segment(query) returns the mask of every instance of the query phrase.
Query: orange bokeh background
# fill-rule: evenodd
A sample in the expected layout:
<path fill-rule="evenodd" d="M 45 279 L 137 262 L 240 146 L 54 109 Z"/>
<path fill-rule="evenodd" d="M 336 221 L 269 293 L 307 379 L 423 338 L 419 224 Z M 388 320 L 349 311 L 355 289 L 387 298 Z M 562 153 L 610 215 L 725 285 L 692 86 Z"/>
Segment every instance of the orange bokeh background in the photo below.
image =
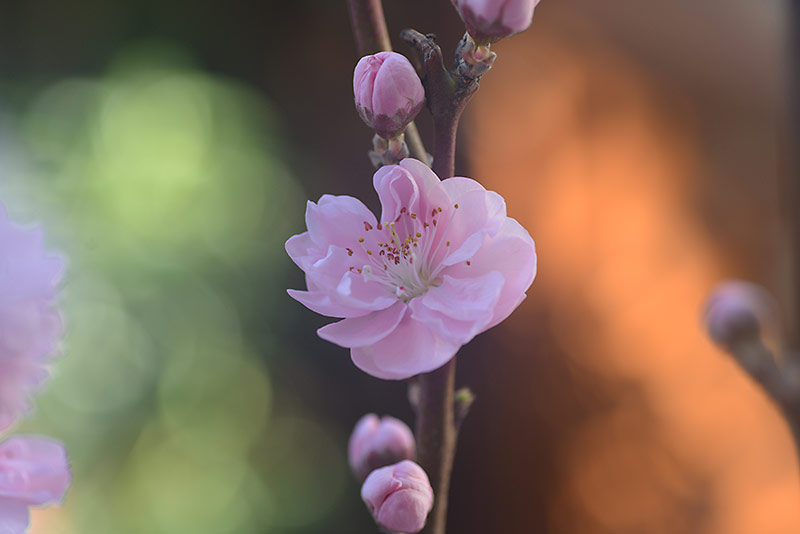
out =
<path fill-rule="evenodd" d="M 779 94 L 758 103 L 736 79 L 716 81 L 727 88 L 724 106 L 690 79 L 697 56 L 655 72 L 630 50 L 606 38 L 588 15 L 564 6 L 543 14 L 561 22 L 557 30 L 539 19 L 534 30 L 498 46 L 499 62 L 483 84 L 468 123 L 469 162 L 473 175 L 506 197 L 511 215 L 520 219 L 536 239 L 540 260 L 538 276 L 528 303 L 506 329 L 504 343 L 513 353 L 525 352 L 524 338 L 531 329 L 544 328 L 551 343 L 561 350 L 565 368 L 608 388 L 604 408 L 574 424 L 557 449 L 556 485 L 549 494 L 552 532 L 611 532 L 755 534 L 800 532 L 800 479 L 795 451 L 787 425 L 757 386 L 703 334 L 700 318 L 705 297 L 719 279 L 735 276 L 755 279 L 779 292 L 774 265 L 782 260 L 774 231 L 778 222 L 776 147 L 780 124 L 764 111 L 781 105 Z M 546 424 L 558 426 L 564 414 L 539 405 L 532 408 Z M 724 19 L 707 30 L 720 40 L 729 36 L 731 20 Z M 561 391 L 549 401 L 557 406 L 576 393 Z M 517 392 L 517 403 L 536 403 L 536 395 Z M 755 35 L 768 41 L 760 49 L 780 43 L 780 35 Z M 638 393 L 633 397 L 612 384 L 634 384 Z M 682 6 L 652 6 L 666 17 Z M 739 137 L 713 137 L 727 126 Z M 683 86 L 662 81 L 670 76 L 683 76 Z M 724 146 L 709 151 L 710 139 Z M 530 323 L 545 319 L 545 326 Z"/>

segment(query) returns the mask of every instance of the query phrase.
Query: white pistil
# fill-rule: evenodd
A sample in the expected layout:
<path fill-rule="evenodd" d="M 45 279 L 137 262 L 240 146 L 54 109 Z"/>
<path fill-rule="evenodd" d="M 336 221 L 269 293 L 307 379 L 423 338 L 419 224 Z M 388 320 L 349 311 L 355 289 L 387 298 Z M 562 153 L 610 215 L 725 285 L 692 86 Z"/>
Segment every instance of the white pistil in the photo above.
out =
<path fill-rule="evenodd" d="M 449 248 L 450 242 L 445 240 L 448 230 L 458 208 L 456 204 L 447 222 L 438 219 L 439 214 L 443 213 L 442 207 L 432 209 L 430 213 L 420 214 L 412 213 L 403 206 L 397 219 L 377 225 L 378 239 L 367 241 L 368 234 L 375 229 L 365 220 L 364 225 L 365 235 L 357 239 L 369 262 L 359 269 L 354 266 L 350 267 L 351 271 L 357 270 L 366 280 L 379 282 L 387 287 L 397 298 L 406 302 L 427 292 L 430 287 L 438 285 L 438 275 L 442 267 L 433 263 L 443 243 Z M 352 248 L 347 248 L 348 255 L 353 255 Z M 399 230 L 406 236 L 401 238 Z"/>

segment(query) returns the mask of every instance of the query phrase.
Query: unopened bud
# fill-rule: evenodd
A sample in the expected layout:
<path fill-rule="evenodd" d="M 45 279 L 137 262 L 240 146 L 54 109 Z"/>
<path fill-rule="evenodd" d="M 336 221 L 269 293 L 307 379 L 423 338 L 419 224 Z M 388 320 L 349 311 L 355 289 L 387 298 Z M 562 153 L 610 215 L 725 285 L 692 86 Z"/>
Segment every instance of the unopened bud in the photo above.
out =
<path fill-rule="evenodd" d="M 425 96 L 424 89 L 418 75 L 407 58 L 400 54 L 392 52 L 381 52 L 374 55 L 362 57 L 355 68 L 353 83 L 355 102 L 358 113 L 367 125 L 374 129 L 382 137 L 388 139 L 399 135 L 419 112 L 424 104 Z"/>
<path fill-rule="evenodd" d="M 720 283 L 712 292 L 706 305 L 704 320 L 709 335 L 716 343 L 729 348 L 741 342 L 757 339 L 761 336 L 762 327 L 771 325 L 774 321 L 771 303 L 771 299 L 766 291 L 759 286 L 748 282 L 737 280 L 731 280 Z"/>
<path fill-rule="evenodd" d="M 379 526 L 388 531 L 402 533 L 417 533 L 424 527 L 427 517 L 433 505 L 433 491 L 426 473 L 420 466 L 411 461 L 405 461 L 373 471 L 367 478 L 362 487 L 361 496 Z"/>
<path fill-rule="evenodd" d="M 362 481 L 375 469 L 396 463 L 400 461 L 415 458 L 416 450 L 414 437 L 408 426 L 400 420 L 387 416 L 380 419 L 374 414 L 367 414 L 361 418 L 356 425 L 349 442 L 348 453 L 350 466 L 357 478 Z"/>
<path fill-rule="evenodd" d="M 470 35 L 477 41 L 481 43 L 490 43 L 525 30 L 530 26 L 535 8 L 540 0 L 451 0 L 458 11 Z"/>

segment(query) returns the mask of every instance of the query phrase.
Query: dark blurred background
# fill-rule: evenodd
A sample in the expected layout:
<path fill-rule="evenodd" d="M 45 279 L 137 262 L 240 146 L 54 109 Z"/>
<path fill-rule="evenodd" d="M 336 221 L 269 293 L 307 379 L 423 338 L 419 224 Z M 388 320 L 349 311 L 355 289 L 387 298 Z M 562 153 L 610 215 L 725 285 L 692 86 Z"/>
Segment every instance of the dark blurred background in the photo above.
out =
<path fill-rule="evenodd" d="M 347 351 L 318 340 L 313 331 L 327 321 L 288 298 L 285 287 L 303 287 L 303 277 L 282 251 L 285 239 L 303 230 L 304 202 L 326 193 L 356 195 L 377 209 L 366 152 L 372 136 L 353 111 L 350 79 L 357 58 L 344 1 L 247 2 L 2 0 L 0 4 L 0 199 L 16 219 L 44 224 L 51 244 L 71 258 L 62 303 L 68 329 L 63 359 L 25 430 L 51 434 L 68 442 L 76 479 L 63 507 L 34 513 L 34 534 L 245 533 L 310 534 L 375 532 L 346 464 L 346 442 L 353 424 L 366 411 L 412 419 L 404 384 L 373 379 L 351 365 Z M 498 59 L 464 117 L 456 168 L 506 197 L 510 215 L 522 221 L 537 241 L 540 271 L 526 301 L 508 321 L 474 340 L 460 352 L 458 383 L 471 386 L 478 398 L 461 432 L 450 504 L 450 533 L 629 533 L 775 534 L 800 532 L 800 479 L 788 428 L 764 396 L 702 333 L 699 319 L 704 296 L 720 278 L 741 277 L 763 283 L 781 299 L 784 289 L 780 183 L 791 174 L 788 128 L 788 13 L 785 1 L 724 0 L 653 2 L 634 0 L 543 0 L 529 31 L 494 46 Z M 448 0 L 385 0 L 385 9 L 398 51 L 409 53 L 395 37 L 405 26 L 435 33 L 449 56 L 464 30 Z M 423 138 L 430 139 L 430 121 L 419 119 Z"/>

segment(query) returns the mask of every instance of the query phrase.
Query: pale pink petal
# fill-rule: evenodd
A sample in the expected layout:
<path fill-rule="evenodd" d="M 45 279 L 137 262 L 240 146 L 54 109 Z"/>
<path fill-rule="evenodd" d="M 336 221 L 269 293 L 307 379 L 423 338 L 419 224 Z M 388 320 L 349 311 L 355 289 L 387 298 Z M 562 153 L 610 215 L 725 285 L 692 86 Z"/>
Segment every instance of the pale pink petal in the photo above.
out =
<path fill-rule="evenodd" d="M 507 218 L 500 230 L 493 238 L 485 237 L 482 247 L 470 260 L 470 266 L 463 262 L 447 268 L 444 273 L 455 278 L 473 278 L 482 276 L 491 271 L 501 272 L 505 282 L 490 320 L 485 330 L 504 320 L 522 302 L 525 293 L 535 278 L 537 266 L 537 259 L 534 242 L 527 231 L 515 219 Z"/>
<path fill-rule="evenodd" d="M 358 317 L 372 313 L 371 309 L 360 308 L 342 305 L 334 302 L 326 292 L 320 291 L 306 291 L 290 289 L 286 291 L 290 296 L 314 312 L 330 317 Z"/>
<path fill-rule="evenodd" d="M 494 236 L 506 219 L 506 205 L 502 197 L 494 192 L 485 190 L 475 181 L 465 178 L 452 178 L 442 182 L 441 187 L 449 194 L 450 202 L 442 220 L 448 220 L 446 231 L 441 238 L 450 243 L 446 248 L 446 255 L 438 258 L 442 265 L 452 265 L 469 259 L 482 244 L 484 235 Z"/>
<path fill-rule="evenodd" d="M 400 162 L 400 166 L 407 170 L 414 178 L 422 194 L 427 196 L 432 192 L 435 187 L 439 185 L 441 181 L 437 175 L 424 163 L 414 158 L 406 158 Z"/>
<path fill-rule="evenodd" d="M 26 534 L 30 520 L 29 508 L 25 503 L 11 499 L 0 497 L 0 534 Z"/>
<path fill-rule="evenodd" d="M 306 272 L 312 264 L 320 258 L 320 252 L 319 248 L 311 239 L 309 232 L 304 233 L 293 236 L 286 242 L 285 247 L 288 254 L 297 266 Z"/>
<path fill-rule="evenodd" d="M 455 319 L 438 311 L 432 310 L 424 306 L 419 299 L 414 299 L 409 303 L 409 307 L 412 311 L 412 317 L 416 320 L 427 325 L 432 330 L 442 337 L 455 341 L 462 345 L 466 344 L 480 331 L 481 327 L 474 322 Z"/>
<path fill-rule="evenodd" d="M 374 175 L 373 183 L 381 202 L 382 208 L 381 222 L 387 223 L 397 220 L 404 208 L 410 213 L 421 215 L 439 207 L 445 207 L 448 201 L 448 197 L 439 187 L 441 183 L 433 171 L 421 162 L 412 158 L 406 158 L 398 165 L 391 165 L 382 167 Z"/>
<path fill-rule="evenodd" d="M 374 175 L 374 187 L 378 193 L 382 208 L 381 222 L 385 224 L 396 220 L 401 214 L 403 208 L 411 212 L 419 211 L 419 203 L 420 193 L 419 188 L 412 174 L 404 168 L 398 165 L 388 165 L 380 168 Z"/>
<path fill-rule="evenodd" d="M 325 292 L 330 296 L 333 304 L 338 304 L 346 307 L 373 311 L 387 308 L 396 302 L 396 298 L 388 292 L 386 288 L 378 283 L 365 280 L 363 276 L 357 272 L 358 264 L 353 265 L 353 259 L 344 249 L 331 245 L 327 255 L 313 264 L 313 268 L 307 273 L 310 280 L 316 287 L 325 288 Z"/>
<path fill-rule="evenodd" d="M 70 483 L 71 477 L 65 448 L 61 443 L 47 438 L 35 436 L 15 436 L 0 444 L 0 498 L 14 499 L 29 505 L 44 505 L 57 503 L 61 501 Z"/>
<path fill-rule="evenodd" d="M 323 250 L 327 249 L 331 244 L 342 248 L 351 246 L 365 230 L 365 222 L 374 226 L 377 222 L 374 215 L 357 199 L 347 196 L 340 196 L 324 195 L 317 204 L 311 202 L 307 202 L 306 222 L 311 240 Z"/>
<path fill-rule="evenodd" d="M 422 297 L 411 301 L 412 317 L 434 329 L 438 334 L 463 344 L 467 343 L 476 335 L 485 330 L 493 317 L 493 311 L 500 296 L 504 283 L 504 277 L 497 271 L 491 271 L 478 277 L 459 279 L 444 275 L 441 286 L 432 288 Z"/>
<path fill-rule="evenodd" d="M 365 316 L 354 318 L 349 318 L 322 327 L 317 332 L 321 338 L 346 348 L 371 345 L 388 336 L 399 324 L 406 312 L 408 306 L 401 301 L 397 301 L 391 306 L 383 310 L 373 312 Z"/>
<path fill-rule="evenodd" d="M 386 371 L 378 367 L 375 363 L 374 358 L 374 353 L 362 351 L 355 349 L 351 349 L 351 359 L 356 366 L 357 367 L 368 374 L 374 377 L 386 380 L 399 380 L 407 378 L 404 373 Z"/>
<path fill-rule="evenodd" d="M 375 375 L 381 378 L 385 377 L 396 378 L 406 378 L 439 368 L 452 358 L 460 347 L 459 343 L 435 334 L 429 327 L 406 314 L 401 322 L 392 333 L 373 345 L 351 349 L 352 357 L 355 363 L 370 361 L 384 376 Z"/>
<path fill-rule="evenodd" d="M 23 414 L 29 409 L 29 395 L 47 374 L 46 364 L 57 350 L 62 330 L 62 321 L 53 304 L 59 282 L 63 274 L 65 263 L 61 257 L 47 253 L 45 249 L 41 230 L 24 228 L 16 225 L 7 218 L 4 208 L 0 205 L 0 431 L 7 429 Z"/>
<path fill-rule="evenodd" d="M 456 319 L 468 321 L 479 321 L 488 320 L 499 297 L 504 284 L 504 277 L 497 271 L 491 271 L 480 276 L 471 278 L 456 278 L 446 275 L 442 276 L 442 283 L 437 287 L 432 287 L 425 295 L 420 298 L 422 304 L 429 308 L 443 313 Z"/>

